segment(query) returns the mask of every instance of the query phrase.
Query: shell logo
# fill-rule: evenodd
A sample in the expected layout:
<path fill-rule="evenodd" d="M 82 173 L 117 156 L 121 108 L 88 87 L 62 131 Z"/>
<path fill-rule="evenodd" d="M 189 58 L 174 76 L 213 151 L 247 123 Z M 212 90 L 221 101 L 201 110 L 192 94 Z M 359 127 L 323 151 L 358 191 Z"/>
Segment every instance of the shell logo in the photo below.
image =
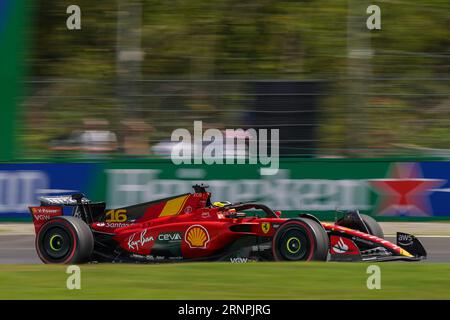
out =
<path fill-rule="evenodd" d="M 190 247 L 191 248 L 206 248 L 208 242 L 210 241 L 210 237 L 208 231 L 203 226 L 199 225 L 194 225 L 190 227 L 186 230 L 185 237 L 185 241 Z"/>

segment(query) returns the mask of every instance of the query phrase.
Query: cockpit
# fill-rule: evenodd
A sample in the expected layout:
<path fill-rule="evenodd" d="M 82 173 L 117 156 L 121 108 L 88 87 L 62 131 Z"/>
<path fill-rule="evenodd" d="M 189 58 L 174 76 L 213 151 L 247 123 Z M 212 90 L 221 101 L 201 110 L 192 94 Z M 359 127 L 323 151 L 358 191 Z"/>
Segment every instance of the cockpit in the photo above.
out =
<path fill-rule="evenodd" d="M 278 218 L 280 213 L 279 212 L 275 212 L 270 208 L 264 204 L 248 202 L 249 203 L 239 203 L 233 204 L 229 202 L 225 201 L 226 202 L 214 202 L 211 206 L 218 208 L 225 217 L 234 218 L 242 218 L 247 216 L 247 211 L 258 211 L 249 215 L 258 217 L 271 218 Z"/>

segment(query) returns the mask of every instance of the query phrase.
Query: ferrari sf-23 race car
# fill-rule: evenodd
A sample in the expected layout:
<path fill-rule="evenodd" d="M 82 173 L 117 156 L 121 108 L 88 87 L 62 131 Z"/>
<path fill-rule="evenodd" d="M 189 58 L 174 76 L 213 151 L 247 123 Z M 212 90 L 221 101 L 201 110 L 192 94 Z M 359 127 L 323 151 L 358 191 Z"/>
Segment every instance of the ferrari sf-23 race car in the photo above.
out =
<path fill-rule="evenodd" d="M 426 252 L 419 240 L 411 234 L 397 233 L 397 244 L 387 241 L 379 224 L 371 217 L 355 211 L 346 212 L 334 223 L 322 223 L 312 215 L 303 212 L 294 218 L 283 218 L 279 211 L 274 211 L 263 204 L 251 202 L 232 203 L 228 202 L 211 202 L 211 195 L 204 185 L 194 185 L 194 192 L 115 209 L 107 209 L 104 202 L 93 203 L 82 194 L 64 196 L 42 197 L 40 206 L 30 207 L 36 233 L 36 251 L 43 263 L 122 262 L 215 261 L 235 261 L 240 258 L 246 261 L 374 261 L 400 260 L 415 261 L 426 258 Z M 62 214 L 68 206 L 72 216 Z"/>

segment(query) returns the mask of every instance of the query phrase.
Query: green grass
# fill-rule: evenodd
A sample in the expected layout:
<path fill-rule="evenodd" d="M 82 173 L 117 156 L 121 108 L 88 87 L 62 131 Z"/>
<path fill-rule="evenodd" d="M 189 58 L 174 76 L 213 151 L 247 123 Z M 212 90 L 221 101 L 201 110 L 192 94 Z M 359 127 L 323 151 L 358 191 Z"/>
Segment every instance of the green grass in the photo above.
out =
<path fill-rule="evenodd" d="M 360 263 L 252 263 L 242 264 L 220 263 L 179 263 L 175 264 L 141 265 L 102 264 L 81 266 L 81 290 L 67 290 L 66 285 L 66 266 L 46 265 L 0 265 L 0 299 L 450 299 L 450 264 L 400 263 L 388 263 L 378 264 L 381 269 L 381 290 L 367 290 L 366 283 L 368 275 L 365 271 L 370 264 Z"/>

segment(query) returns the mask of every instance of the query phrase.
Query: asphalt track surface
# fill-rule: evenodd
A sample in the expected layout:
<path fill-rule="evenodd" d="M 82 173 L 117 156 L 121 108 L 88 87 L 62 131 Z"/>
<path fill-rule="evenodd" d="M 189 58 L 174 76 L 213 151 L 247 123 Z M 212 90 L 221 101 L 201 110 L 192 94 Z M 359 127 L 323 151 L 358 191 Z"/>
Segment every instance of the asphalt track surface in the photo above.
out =
<path fill-rule="evenodd" d="M 0 264 L 42 264 L 36 253 L 34 245 L 34 235 L 0 235 Z M 419 237 L 428 253 L 428 259 L 424 262 L 450 262 L 450 237 L 442 237 L 436 236 L 420 237 Z M 387 240 L 395 242 L 395 239 L 391 237 L 387 237 Z"/>

